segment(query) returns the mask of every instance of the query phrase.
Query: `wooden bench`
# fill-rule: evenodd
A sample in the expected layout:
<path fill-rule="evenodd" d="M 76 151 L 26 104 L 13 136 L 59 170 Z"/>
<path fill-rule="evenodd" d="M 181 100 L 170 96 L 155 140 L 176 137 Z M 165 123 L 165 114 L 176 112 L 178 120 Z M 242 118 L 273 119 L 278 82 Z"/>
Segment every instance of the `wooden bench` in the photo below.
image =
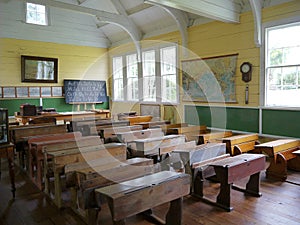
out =
<path fill-rule="evenodd" d="M 227 137 L 229 137 L 233 135 L 232 131 L 223 131 L 219 132 L 213 132 L 205 134 L 201 134 L 197 135 L 197 145 L 204 144 L 212 142 L 222 142 L 222 138 Z"/>
<path fill-rule="evenodd" d="M 169 134 L 175 134 L 180 135 L 178 134 L 185 135 L 186 137 L 186 141 L 190 141 L 198 139 L 197 138 L 196 136 L 200 134 L 207 133 L 208 131 L 206 125 L 203 125 L 199 126 L 191 126 L 175 128 L 169 128 L 167 132 Z"/>
<path fill-rule="evenodd" d="M 65 165 L 66 180 L 66 184 L 72 191 L 72 203 L 74 211 L 80 215 L 82 215 L 88 224 L 95 224 L 101 203 L 95 198 L 94 189 L 110 185 L 154 173 L 159 169 L 157 166 L 153 166 L 153 160 L 144 158 L 134 158 L 123 161 L 119 161 L 114 159 L 101 158 L 89 161 Z"/>
<path fill-rule="evenodd" d="M 261 193 L 259 192 L 260 184 L 260 172 L 265 169 L 265 156 L 261 154 L 250 154 L 246 153 L 231 157 L 228 155 L 227 157 L 221 156 L 215 159 L 212 159 L 195 164 L 194 167 L 196 175 L 194 182 L 194 190 L 193 195 L 198 197 L 204 201 L 222 208 L 228 211 L 232 210 L 230 199 L 231 199 L 231 187 L 236 190 L 244 192 L 246 194 L 251 195 L 256 197 L 260 197 Z M 203 189 L 203 181 L 206 176 L 203 172 L 207 166 L 213 167 L 216 175 L 216 179 L 220 182 L 220 190 L 215 202 L 212 200 L 204 196 Z M 246 185 L 245 189 L 232 185 L 236 182 L 246 177 L 250 177 Z"/>
<path fill-rule="evenodd" d="M 71 142 L 72 141 L 76 140 L 82 137 L 81 133 L 79 132 L 67 132 L 69 133 L 50 134 L 28 137 L 28 154 L 27 152 L 28 160 L 28 172 L 29 176 L 32 180 L 39 188 L 40 189 L 42 189 L 42 166 L 43 160 L 42 147 L 48 144 L 52 144 L 62 142 L 60 143 L 68 142 L 71 138 Z M 35 178 L 34 174 L 34 165 L 36 168 L 36 172 L 37 174 Z"/>
<path fill-rule="evenodd" d="M 300 159 L 295 153 L 300 147 L 300 140 L 294 139 L 282 139 L 278 140 L 272 141 L 257 145 L 255 145 L 255 151 L 267 154 L 270 158 L 270 164 L 266 171 L 267 178 L 271 178 L 283 181 L 287 179 L 287 172 L 288 168 L 295 170 L 300 171 Z"/>
<path fill-rule="evenodd" d="M 132 116 L 124 117 L 121 119 L 127 120 L 129 121 L 129 125 L 134 125 L 138 123 L 145 122 L 150 122 L 152 120 L 153 116 L 149 115 L 144 115 L 146 116 Z"/>
<path fill-rule="evenodd" d="M 185 136 L 183 135 L 166 135 L 166 136 L 150 138 L 142 139 L 138 139 L 134 141 L 134 147 L 131 151 L 133 156 L 136 157 L 150 157 L 154 158 L 154 161 L 157 162 L 160 155 L 159 152 L 160 147 L 162 147 L 176 144 L 180 144 L 185 142 Z"/>
<path fill-rule="evenodd" d="M 150 138 L 160 137 L 164 136 L 160 128 L 154 128 L 156 129 L 137 130 L 136 131 L 124 132 L 116 133 L 117 137 L 119 141 L 126 144 L 128 149 L 128 156 L 131 157 L 132 157 L 131 149 L 136 149 L 136 144 L 134 141 L 136 140 Z"/>
<path fill-rule="evenodd" d="M 196 146 L 191 148 L 181 149 L 177 149 L 172 152 L 170 157 L 174 163 L 176 160 L 181 160 L 181 161 L 184 166 L 185 173 L 190 174 L 192 177 L 192 182 L 193 184 L 195 178 L 195 174 L 193 166 L 194 164 L 226 154 L 226 147 L 224 143 L 207 143 L 209 144 L 204 144 Z M 191 189 L 193 186 L 192 184 Z M 193 191 L 192 188 L 191 191 Z"/>
<path fill-rule="evenodd" d="M 162 125 L 170 124 L 170 121 L 151 121 L 147 122 L 144 122 L 136 123 L 136 125 L 140 125 L 144 128 L 142 129 L 147 129 L 156 127 Z"/>
<path fill-rule="evenodd" d="M 153 215 L 151 211 L 152 208 L 162 204 L 170 202 L 169 210 L 166 216 L 165 224 L 170 225 L 182 225 L 182 198 L 189 193 L 190 175 L 168 171 L 163 171 L 158 173 L 153 174 L 132 180 L 97 189 L 96 188 L 96 193 L 98 193 L 106 198 L 112 215 L 113 224 L 125 224 L 125 219 L 129 217 L 145 211 L 148 215 L 158 220 L 158 218 Z M 163 221 L 159 220 L 160 224 Z"/>
<path fill-rule="evenodd" d="M 165 135 L 171 134 L 169 132 L 169 129 L 173 128 L 177 128 L 186 127 L 189 125 L 186 123 L 175 123 L 177 124 L 172 124 L 156 125 L 155 127 L 161 128 Z"/>
<path fill-rule="evenodd" d="M 10 131 L 11 140 L 14 144 L 16 148 L 16 151 L 19 152 L 19 156 L 20 164 L 22 168 L 25 168 L 25 163 L 24 161 L 26 153 L 26 149 L 28 148 L 27 141 L 28 141 L 28 137 L 31 137 L 37 135 L 45 134 L 49 134 L 66 133 L 67 129 L 66 125 L 60 125 L 46 124 L 40 125 L 42 124 L 38 124 L 36 125 L 29 125 L 17 126 L 9 127 Z M 28 163 L 30 162 L 26 162 L 26 165 L 28 169 Z"/>
<path fill-rule="evenodd" d="M 89 121 L 83 120 L 85 121 L 72 122 L 72 128 L 75 132 L 77 130 L 81 132 L 84 136 L 93 135 L 98 135 L 101 128 L 105 127 L 122 126 L 129 126 L 129 121 L 125 120 L 119 121 L 114 121 L 110 119 L 103 119 L 94 121 Z"/>
<path fill-rule="evenodd" d="M 127 132 L 139 130 L 141 130 L 144 128 L 140 125 L 133 125 L 131 126 L 110 127 L 104 127 L 99 129 L 99 133 L 98 133 L 101 138 L 103 138 L 105 143 L 114 142 L 118 142 L 116 133 Z"/>
<path fill-rule="evenodd" d="M 227 144 L 226 145 L 227 153 L 229 153 L 231 155 L 235 155 L 253 151 L 256 144 L 259 144 L 259 139 L 258 134 L 242 134 L 240 135 L 236 135 L 229 137 L 222 138 L 222 142 Z"/>
<path fill-rule="evenodd" d="M 78 147 L 66 149 L 59 151 L 50 152 L 47 150 L 48 148 L 43 149 L 44 153 L 44 168 L 45 174 L 44 172 L 45 184 L 45 192 L 50 194 L 48 179 L 47 179 L 49 171 L 54 172 L 54 186 L 55 204 L 60 208 L 62 205 L 61 193 L 62 189 L 61 179 L 60 175 L 64 174 L 64 167 L 68 164 L 86 161 L 98 158 L 106 157 L 107 158 L 111 157 L 122 161 L 126 160 L 126 145 L 119 143 L 111 143 L 102 145 L 92 146 Z M 46 159 L 49 157 L 50 158 L 50 162 Z"/>

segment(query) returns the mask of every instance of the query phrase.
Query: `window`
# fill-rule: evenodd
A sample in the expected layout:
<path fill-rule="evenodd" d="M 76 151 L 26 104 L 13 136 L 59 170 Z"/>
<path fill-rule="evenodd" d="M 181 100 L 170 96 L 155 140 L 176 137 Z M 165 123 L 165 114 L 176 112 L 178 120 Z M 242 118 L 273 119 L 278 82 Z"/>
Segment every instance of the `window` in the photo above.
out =
<path fill-rule="evenodd" d="M 162 101 L 165 102 L 176 102 L 177 100 L 177 87 L 176 64 L 177 66 L 176 61 L 177 61 L 176 56 L 176 49 L 173 47 L 166 47 L 168 48 L 163 48 L 159 51 L 161 51 L 161 67 L 162 87 Z"/>
<path fill-rule="evenodd" d="M 37 4 L 30 3 L 26 3 L 26 23 L 41 25 L 48 25 L 48 22 L 46 10 L 46 6 Z"/>
<path fill-rule="evenodd" d="M 155 52 L 154 50 L 150 50 L 150 51 L 143 52 L 143 100 L 146 101 L 151 101 L 155 102 L 156 100 L 156 83 L 155 60 Z"/>
<path fill-rule="evenodd" d="M 297 23 L 294 23 L 266 28 L 265 33 L 265 53 L 266 57 L 265 62 L 265 72 L 266 76 L 265 81 L 266 85 L 265 90 L 265 106 L 277 106 L 300 107 L 300 101 L 296 100 L 300 98 L 300 41 L 299 37 L 300 35 L 300 22 Z"/>
<path fill-rule="evenodd" d="M 129 54 L 129 55 L 113 57 L 112 64 L 113 62 L 113 78 L 114 94 L 113 99 L 116 101 L 137 101 L 141 98 L 143 102 L 151 102 L 174 103 L 178 103 L 177 70 L 177 49 L 175 45 L 161 48 L 148 49 L 142 52 L 141 71 L 139 75 L 139 68 L 137 60 L 137 54 Z M 115 70 L 118 66 L 122 67 L 122 64 L 117 62 L 126 61 L 126 70 L 121 70 L 123 69 Z M 125 74 L 120 75 L 119 70 L 124 71 Z M 138 90 L 140 86 L 143 90 Z"/>
<path fill-rule="evenodd" d="M 132 101 L 136 101 L 139 99 L 138 92 L 138 69 L 137 58 L 137 54 L 126 55 L 127 69 L 127 100 Z"/>
<path fill-rule="evenodd" d="M 124 100 L 124 96 L 123 89 L 124 86 L 123 81 L 123 66 L 122 57 L 114 57 L 113 60 L 113 74 L 114 74 L 113 78 L 114 90 L 113 88 L 114 98 L 116 100 Z"/>

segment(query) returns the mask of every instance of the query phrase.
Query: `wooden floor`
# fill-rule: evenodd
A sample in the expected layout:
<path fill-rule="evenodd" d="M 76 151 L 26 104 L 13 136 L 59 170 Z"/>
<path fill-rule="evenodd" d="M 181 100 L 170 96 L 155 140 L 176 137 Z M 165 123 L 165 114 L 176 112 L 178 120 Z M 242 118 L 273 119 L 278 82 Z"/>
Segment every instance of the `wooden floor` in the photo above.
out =
<path fill-rule="evenodd" d="M 247 225 L 253 224 L 262 225 L 266 224 L 275 225 L 300 225 L 300 172 L 291 172 L 288 182 L 273 182 L 265 179 L 264 171 L 261 175 L 261 187 L 262 197 L 259 198 L 246 196 L 240 192 L 232 190 L 232 205 L 235 209 L 231 212 L 227 212 L 223 210 L 202 202 L 195 198 L 190 196 L 184 197 L 183 224 L 187 225 L 204 224 L 208 225 L 213 224 Z M 17 188 L 15 200 L 12 200 L 12 195 L 10 191 L 10 185 L 6 162 L 2 159 L 2 174 L 0 184 L 0 224 L 7 225 L 71 225 L 79 225 L 84 224 L 82 220 L 68 208 L 59 210 L 53 205 L 51 200 L 44 193 L 39 191 L 29 179 L 25 173 L 21 171 L 16 166 L 16 186 Z M 104 205 L 99 215 L 99 224 L 112 224 L 108 208 Z M 218 184 L 207 182 L 205 190 L 207 196 L 213 198 L 218 192 Z M 153 223 L 144 220 L 142 216 L 133 216 L 126 220 L 127 224 L 145 225 Z M 168 203 L 154 209 L 154 212 L 160 217 L 164 216 L 168 207 Z M 244 185 L 244 181 L 238 185 Z"/>

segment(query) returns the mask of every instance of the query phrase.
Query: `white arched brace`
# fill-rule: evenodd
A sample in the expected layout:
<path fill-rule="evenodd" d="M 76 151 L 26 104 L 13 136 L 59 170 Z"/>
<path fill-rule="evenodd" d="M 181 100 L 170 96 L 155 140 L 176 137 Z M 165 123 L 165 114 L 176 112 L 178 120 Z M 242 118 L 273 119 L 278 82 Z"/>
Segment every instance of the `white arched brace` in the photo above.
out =
<path fill-rule="evenodd" d="M 261 39 L 262 25 L 262 14 L 261 16 L 262 8 L 262 0 L 249 0 L 252 10 L 254 18 L 255 25 L 254 36 L 255 43 L 257 47 L 261 47 L 261 43 L 262 43 Z"/>

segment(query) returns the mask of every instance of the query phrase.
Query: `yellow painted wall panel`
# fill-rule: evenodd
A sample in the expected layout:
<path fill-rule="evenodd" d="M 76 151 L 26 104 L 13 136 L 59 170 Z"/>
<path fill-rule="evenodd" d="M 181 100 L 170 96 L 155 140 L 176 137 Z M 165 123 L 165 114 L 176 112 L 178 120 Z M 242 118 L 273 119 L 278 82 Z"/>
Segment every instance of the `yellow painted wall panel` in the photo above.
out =
<path fill-rule="evenodd" d="M 70 45 L 51 43 L 3 38 L 0 41 L 0 58 L 1 62 L 0 71 L 0 80 L 1 86 L 29 86 L 31 85 L 36 86 L 63 85 L 63 79 L 86 79 L 107 80 L 108 74 L 108 64 L 107 49 Z M 58 84 L 29 83 L 21 83 L 21 55 L 39 56 L 43 57 L 58 58 Z"/>

